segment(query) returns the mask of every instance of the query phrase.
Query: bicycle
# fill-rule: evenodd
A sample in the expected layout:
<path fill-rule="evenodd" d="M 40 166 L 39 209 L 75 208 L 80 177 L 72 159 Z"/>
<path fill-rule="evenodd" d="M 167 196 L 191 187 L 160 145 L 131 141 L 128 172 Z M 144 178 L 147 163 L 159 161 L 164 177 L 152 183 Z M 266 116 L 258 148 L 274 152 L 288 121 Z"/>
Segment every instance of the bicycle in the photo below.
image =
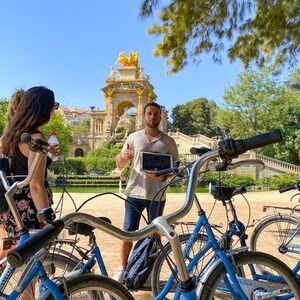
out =
<path fill-rule="evenodd" d="M 233 204 L 233 197 L 237 195 L 243 195 L 246 191 L 245 187 L 233 187 L 217 185 L 211 187 L 211 193 L 216 201 L 220 201 L 224 205 L 228 224 L 228 228 L 225 233 L 222 233 L 219 228 L 222 227 L 215 224 L 211 226 L 217 233 L 221 235 L 218 241 L 223 248 L 229 251 L 232 246 L 234 235 L 239 239 L 241 247 L 245 247 L 247 238 L 246 231 L 247 224 L 246 226 L 238 220 L 236 210 Z M 183 251 L 185 260 L 189 263 L 196 257 L 191 266 L 189 266 L 191 272 L 190 273 L 196 282 L 200 279 L 201 269 L 206 264 L 203 262 L 208 260 L 208 256 L 199 258 L 199 253 L 209 238 L 203 232 L 199 232 L 199 222 L 201 222 L 201 213 L 202 209 L 196 194 L 195 196 L 195 202 L 199 217 L 197 222 L 181 222 L 175 223 L 176 226 L 180 226 L 182 230 L 181 242 L 185 244 Z M 152 291 L 154 295 L 158 295 L 166 284 L 171 287 L 168 292 L 176 292 L 173 299 L 179 299 L 179 294 L 176 288 L 174 277 L 170 277 L 166 271 L 169 267 L 168 262 L 165 256 L 165 251 L 169 256 L 171 253 L 171 248 L 169 244 L 166 244 L 163 250 L 158 256 L 154 264 L 152 273 L 151 282 Z M 264 167 L 263 162 L 256 160 L 246 160 L 228 164 L 227 168 L 232 170 L 245 164 L 255 164 Z M 183 228 L 184 225 L 188 229 L 187 233 Z M 218 168 L 217 164 L 214 168 Z M 192 226 L 193 230 L 189 230 Z"/>
<path fill-rule="evenodd" d="M 79 277 L 67 280 L 63 279 L 59 281 L 55 282 L 49 278 L 43 264 L 48 252 L 48 247 L 41 249 L 33 254 L 29 251 L 27 256 L 29 260 L 25 267 L 16 285 L 13 289 L 6 292 L 5 289 L 16 269 L 13 265 L 8 262 L 3 271 L 0 277 L 0 296 L 4 299 L 16 299 L 28 288 L 35 285 L 35 279 L 39 280 L 39 293 L 44 295 L 47 290 L 47 299 L 52 299 L 61 300 L 67 297 L 80 293 L 85 293 L 84 297 L 88 296 L 92 298 L 98 297 L 102 299 L 110 298 L 111 299 L 133 299 L 132 295 L 121 285 L 110 278 L 98 275 L 84 274 Z M 38 235 L 37 231 L 28 231 L 24 224 L 12 196 L 25 186 L 29 184 L 41 160 L 42 156 L 47 153 L 49 146 L 46 142 L 40 139 L 31 137 L 29 134 L 23 134 L 21 138 L 22 142 L 27 143 L 31 150 L 37 152 L 31 167 L 26 178 L 22 181 L 15 181 L 11 186 L 4 173 L 0 171 L 0 177 L 6 190 L 5 197 L 15 219 L 17 225 L 20 230 L 20 237 L 16 247 L 24 246 L 29 241 L 32 236 Z M 49 223 L 53 218 L 53 212 L 50 208 L 45 216 Z M 34 292 L 30 291 L 32 295 L 26 294 L 35 298 Z"/>
<path fill-rule="evenodd" d="M 107 272 L 101 253 L 100 249 L 97 245 L 93 227 L 79 222 L 74 222 L 68 226 L 69 234 L 77 234 L 84 235 L 89 237 L 89 248 L 84 250 L 76 245 L 76 241 L 72 240 L 61 239 L 54 241 L 55 245 L 59 244 L 60 245 L 56 255 L 53 259 L 54 264 L 57 265 L 55 260 L 59 259 L 59 262 L 65 262 L 67 274 L 63 275 L 68 278 L 73 277 L 77 274 L 81 274 L 87 272 L 92 272 L 93 266 L 98 266 L 100 270 L 100 274 L 107 276 Z M 151 286 L 153 294 L 159 299 L 163 299 L 164 295 L 158 295 L 162 289 L 157 287 L 163 285 L 167 281 L 163 281 L 161 285 L 160 275 L 163 271 L 162 265 L 165 261 L 164 257 L 165 251 L 169 256 L 171 253 L 171 248 L 168 242 L 164 247 L 163 251 L 157 251 L 155 264 L 151 273 Z M 185 258 L 191 260 L 191 257 L 201 249 L 207 240 L 207 236 L 199 232 L 196 240 L 190 242 L 191 233 L 186 234 L 180 234 L 179 239 L 182 246 L 184 246 L 189 242 L 193 243 L 192 248 L 186 253 Z M 235 191 L 231 188 L 224 187 L 217 190 L 226 196 L 221 198 L 231 204 L 230 199 L 235 194 L 241 194 L 245 191 L 242 189 L 238 189 Z M 63 253 L 61 246 L 66 244 L 69 245 L 79 254 L 80 259 L 75 262 L 71 259 L 67 257 L 67 253 Z M 247 160 L 228 165 L 228 168 L 233 169 L 242 165 L 243 164 L 261 164 L 260 161 Z M 113 193 L 104 193 L 95 196 L 85 201 L 76 211 L 79 211 L 86 203 L 99 196 L 104 196 L 108 194 L 113 194 L 123 199 L 122 197 Z M 234 220 L 231 224 L 231 229 L 226 234 L 229 236 L 234 226 L 240 226 L 234 211 Z M 176 290 L 176 285 L 174 281 L 172 285 L 168 290 L 168 295 L 172 292 Z M 149 290 L 149 286 L 139 288 L 139 290 Z M 196 204 L 198 208 L 201 207 L 196 197 Z M 179 222 L 176 224 L 182 226 L 185 222 Z M 215 195 L 216 199 L 221 200 L 219 195 Z M 238 237 L 243 239 L 243 235 L 241 233 Z M 72 270 L 72 266 L 74 267 L 75 264 L 77 266 Z M 107 218 L 106 222 L 111 222 Z M 228 193 L 228 189 L 230 189 L 230 194 Z M 246 245 L 242 242 L 242 246 Z M 236 233 L 231 234 L 236 236 Z M 66 254 L 63 256 L 59 254 Z M 75 272 L 68 272 L 77 270 Z M 225 236 L 224 239 L 228 239 Z"/>
<path fill-rule="evenodd" d="M 205 212 L 201 210 L 201 220 L 200 224 L 205 230 L 208 237 L 208 241 L 200 252 L 200 256 L 204 254 L 210 249 L 214 250 L 216 258 L 206 265 L 205 272 L 196 286 L 194 282 L 188 274 L 190 265 L 186 268 L 177 233 L 173 229 L 169 224 L 173 223 L 188 213 L 192 206 L 194 198 L 198 171 L 203 165 L 215 158 L 220 157 L 227 162 L 248 150 L 281 141 L 282 137 L 279 129 L 265 134 L 242 140 L 236 140 L 230 139 L 220 142 L 218 148 L 207 152 L 199 157 L 193 165 L 184 203 L 182 207 L 175 212 L 164 217 L 158 217 L 150 224 L 143 228 L 133 232 L 126 232 L 91 215 L 79 212 L 68 214 L 48 225 L 36 235 L 30 238 L 27 243 L 17 247 L 8 254 L 8 261 L 15 267 L 22 266 L 31 252 L 35 253 L 45 246 L 58 235 L 62 228 L 74 221 L 78 221 L 88 224 L 117 238 L 129 241 L 135 241 L 157 232 L 167 237 L 172 248 L 176 265 L 177 274 L 174 274 L 179 282 L 178 286 L 182 299 L 214 299 L 225 296 L 235 299 L 292 299 L 300 299 L 300 288 L 290 269 L 277 259 L 267 254 L 246 251 L 244 247 L 227 252 L 220 246 L 206 217 Z M 269 274 L 262 273 L 256 266 L 262 264 L 273 269 Z"/>
<path fill-rule="evenodd" d="M 277 257 L 291 268 L 299 280 L 300 278 L 300 226 L 299 205 L 297 205 L 293 208 L 276 206 L 269 206 L 265 205 L 263 210 L 273 209 L 273 213 L 260 218 L 255 224 L 256 226 L 251 236 L 250 244 L 251 250 L 255 251 L 267 246 L 267 251 L 271 254 Z M 300 180 L 295 183 L 296 184 L 284 186 L 279 189 L 280 194 L 294 189 L 300 191 Z M 291 197 L 291 201 L 295 197 L 300 195 L 299 191 Z"/>

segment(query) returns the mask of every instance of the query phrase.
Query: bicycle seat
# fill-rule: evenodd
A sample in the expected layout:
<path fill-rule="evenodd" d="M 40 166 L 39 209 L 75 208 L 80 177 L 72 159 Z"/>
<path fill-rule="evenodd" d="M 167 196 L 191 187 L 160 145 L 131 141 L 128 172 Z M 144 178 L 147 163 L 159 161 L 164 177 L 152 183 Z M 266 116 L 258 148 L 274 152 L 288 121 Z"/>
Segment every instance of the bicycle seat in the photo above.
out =
<path fill-rule="evenodd" d="M 74 222 L 72 223 L 66 227 L 64 228 L 68 229 L 68 233 L 71 235 L 80 234 L 85 236 L 89 236 L 94 229 L 94 227 L 90 225 L 84 223 L 78 222 Z M 106 222 L 111 224 L 111 222 L 109 218 L 105 217 L 98 217 L 98 219 L 100 219 Z"/>
<path fill-rule="evenodd" d="M 246 188 L 244 187 L 239 187 L 221 186 L 212 186 L 211 189 L 211 193 L 217 201 L 218 200 L 230 200 L 234 195 L 246 193 Z"/>

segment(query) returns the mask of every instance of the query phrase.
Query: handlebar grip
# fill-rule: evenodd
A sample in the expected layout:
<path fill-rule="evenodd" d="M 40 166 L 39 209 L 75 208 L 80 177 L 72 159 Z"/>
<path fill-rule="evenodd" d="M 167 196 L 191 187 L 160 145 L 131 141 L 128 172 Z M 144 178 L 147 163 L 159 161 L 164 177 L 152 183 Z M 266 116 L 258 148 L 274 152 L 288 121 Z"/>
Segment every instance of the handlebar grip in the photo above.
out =
<path fill-rule="evenodd" d="M 160 170 L 155 172 L 156 177 L 157 176 L 160 176 L 169 174 L 174 173 L 174 168 L 168 168 L 166 169 Z"/>
<path fill-rule="evenodd" d="M 28 258 L 32 256 L 37 252 L 48 244 L 51 240 L 55 239 L 64 227 L 64 222 L 61 220 L 56 220 L 32 236 L 23 243 L 12 250 L 8 253 L 7 258 L 9 264 L 16 268 L 22 266 Z"/>
<path fill-rule="evenodd" d="M 282 141 L 283 139 L 282 133 L 279 129 L 275 129 L 275 130 L 262 134 L 252 137 L 245 139 L 234 140 L 232 139 L 227 139 L 219 142 L 219 152 L 221 157 L 227 159 L 237 158 L 240 154 L 244 153 L 249 150 L 254 149 Z"/>
<path fill-rule="evenodd" d="M 45 147 L 43 146 L 49 146 L 49 144 L 45 141 L 39 138 L 36 138 L 32 136 L 28 133 L 23 133 L 21 136 L 21 141 L 24 143 L 28 144 L 29 149 L 32 151 L 36 152 L 45 150 Z"/>
<path fill-rule="evenodd" d="M 190 149 L 190 153 L 193 154 L 201 156 L 203 154 L 211 150 L 211 149 L 204 147 L 196 148 L 198 147 L 191 147 Z"/>
<path fill-rule="evenodd" d="M 288 186 L 283 186 L 279 188 L 279 192 L 282 193 L 292 190 L 297 189 L 297 186 L 295 185 L 286 185 Z"/>
<path fill-rule="evenodd" d="M 275 130 L 262 134 L 249 138 L 243 140 L 244 147 L 246 151 L 253 149 L 259 148 L 264 146 L 279 142 L 280 142 L 284 139 L 283 138 L 281 131 L 279 129 L 275 129 Z M 245 151 L 241 152 L 244 153 Z"/>

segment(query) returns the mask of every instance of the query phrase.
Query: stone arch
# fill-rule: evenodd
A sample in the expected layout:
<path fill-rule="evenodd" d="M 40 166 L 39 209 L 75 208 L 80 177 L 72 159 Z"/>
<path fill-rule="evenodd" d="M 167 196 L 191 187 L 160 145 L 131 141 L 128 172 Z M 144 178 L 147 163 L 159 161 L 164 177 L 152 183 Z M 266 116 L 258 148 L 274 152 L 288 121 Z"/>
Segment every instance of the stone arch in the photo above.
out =
<path fill-rule="evenodd" d="M 76 148 L 75 151 L 74 156 L 77 157 L 83 157 L 84 156 L 84 152 L 82 148 Z"/>
<path fill-rule="evenodd" d="M 119 117 L 124 114 L 125 110 L 126 109 L 130 109 L 135 108 L 134 104 L 132 102 L 128 101 L 124 101 L 120 103 L 117 107 L 116 111 L 116 115 Z"/>

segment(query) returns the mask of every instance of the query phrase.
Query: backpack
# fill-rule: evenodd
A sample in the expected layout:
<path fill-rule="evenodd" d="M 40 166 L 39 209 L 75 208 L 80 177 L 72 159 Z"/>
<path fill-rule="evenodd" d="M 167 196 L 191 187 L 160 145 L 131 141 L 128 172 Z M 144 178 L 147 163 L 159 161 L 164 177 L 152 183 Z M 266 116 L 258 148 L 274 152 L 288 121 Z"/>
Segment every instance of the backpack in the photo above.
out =
<path fill-rule="evenodd" d="M 11 176 L 12 174 L 11 168 L 12 170 L 11 162 L 11 158 L 7 157 L 0 157 L 0 171 L 2 171 L 4 172 L 6 176 Z M 7 212 L 9 207 L 5 197 L 6 190 L 3 185 L 2 180 L 0 180 L 0 213 L 2 213 Z M 7 179 L 10 181 L 11 181 L 11 179 Z"/>
<path fill-rule="evenodd" d="M 138 241 L 135 246 L 130 257 L 125 269 L 124 276 L 124 283 L 127 288 L 131 290 L 137 290 L 143 286 L 150 274 L 154 263 L 157 256 L 157 247 L 156 242 L 152 235 L 146 238 Z"/>

